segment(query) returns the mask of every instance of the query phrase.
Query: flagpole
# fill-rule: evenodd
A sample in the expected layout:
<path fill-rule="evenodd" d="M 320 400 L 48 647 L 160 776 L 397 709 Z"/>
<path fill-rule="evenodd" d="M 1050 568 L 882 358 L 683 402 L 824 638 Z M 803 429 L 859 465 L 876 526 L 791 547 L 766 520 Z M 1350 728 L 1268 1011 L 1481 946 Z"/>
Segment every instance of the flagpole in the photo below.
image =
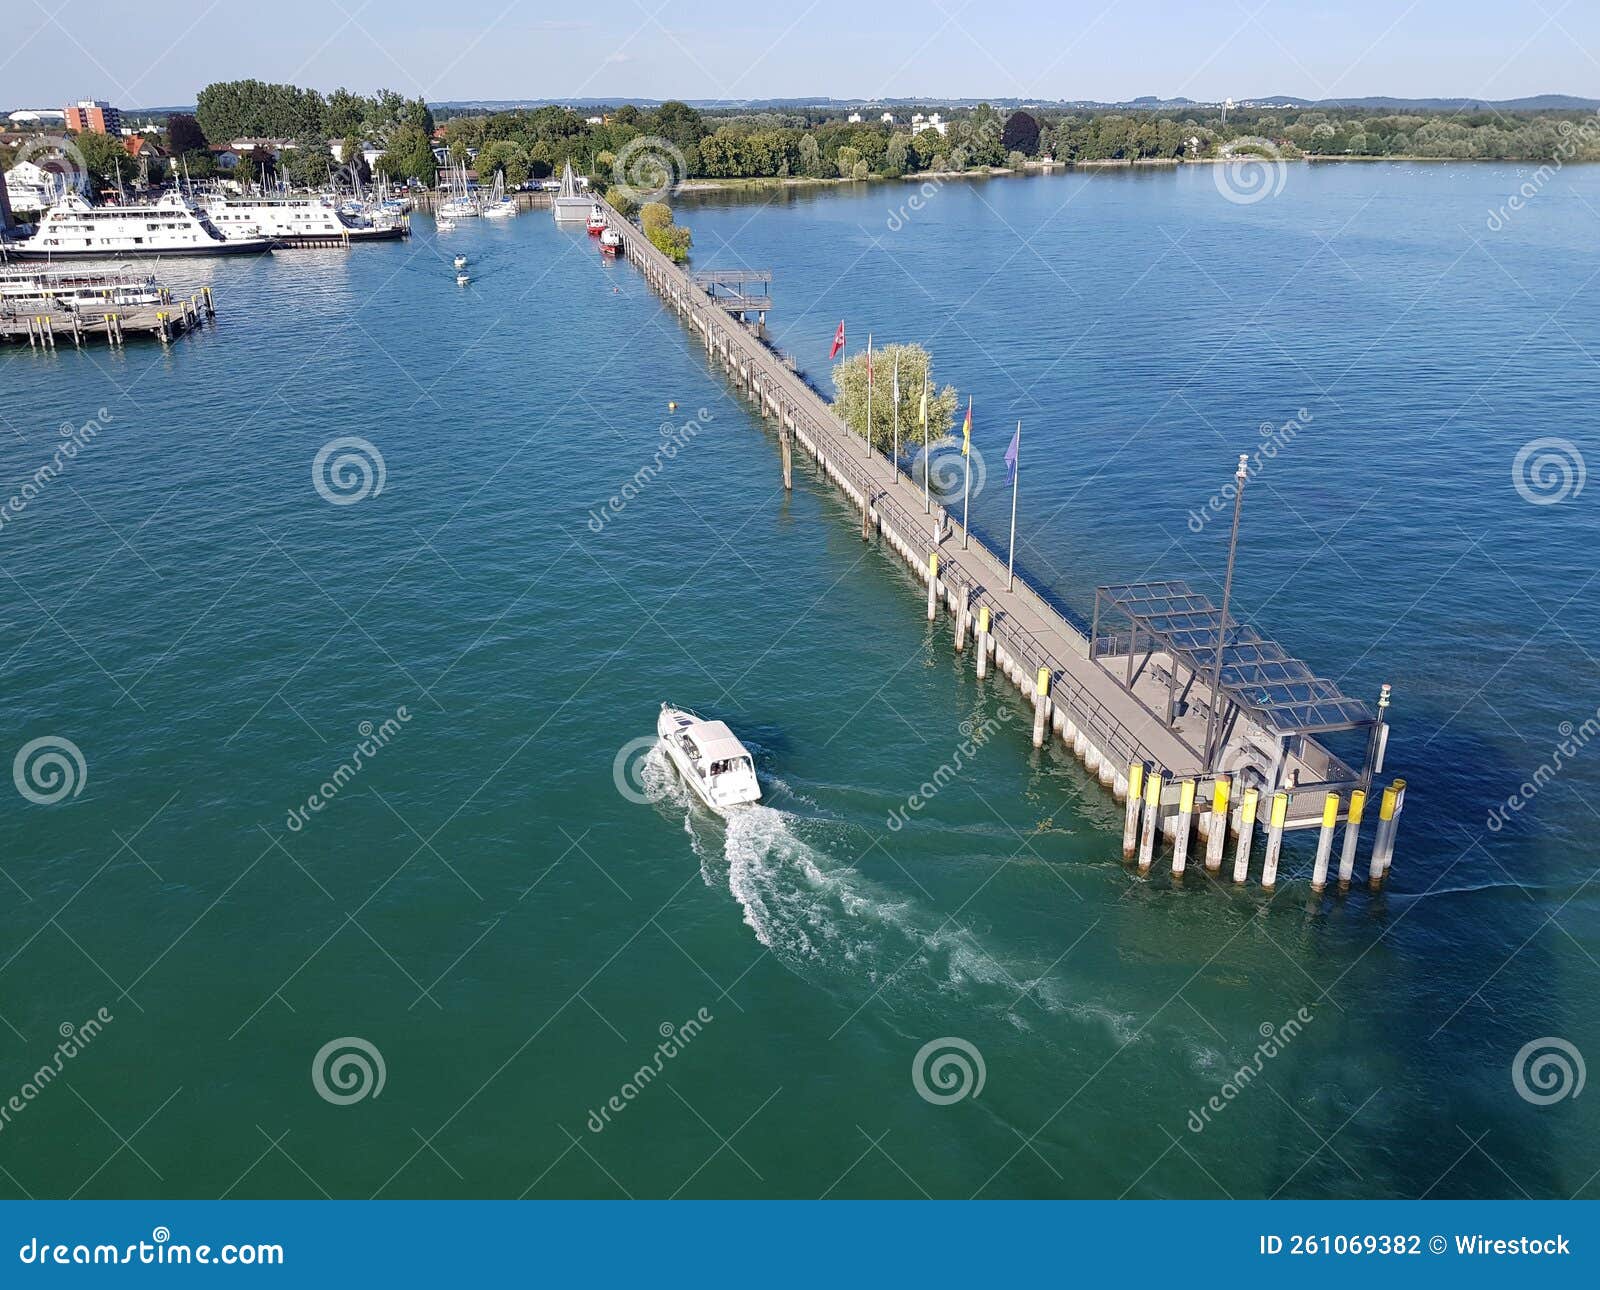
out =
<path fill-rule="evenodd" d="M 931 514 L 931 502 L 929 490 L 928 427 L 926 408 L 927 402 L 928 374 L 925 366 L 924 387 L 922 398 L 921 411 L 924 446 L 923 462 L 925 514 Z"/>
<path fill-rule="evenodd" d="M 963 432 L 964 481 L 963 500 L 963 535 L 962 550 L 968 549 L 968 506 L 970 494 L 970 469 L 971 463 L 970 440 L 971 399 L 969 395 L 968 420 Z"/>
<path fill-rule="evenodd" d="M 1016 523 L 1017 495 L 1020 472 L 1020 419 L 1016 431 L 1018 449 L 1014 468 L 1012 472 L 1013 494 L 1011 512 L 1010 543 L 1008 557 L 1008 591 L 1014 590 L 1014 562 Z"/>
<path fill-rule="evenodd" d="M 897 481 L 898 466 L 898 413 L 899 397 L 898 374 L 898 350 L 896 354 L 892 385 L 893 421 L 893 442 L 892 455 L 890 461 L 890 477 L 891 483 Z"/>
<path fill-rule="evenodd" d="M 867 381 L 868 387 L 867 418 L 864 436 L 864 444 L 865 454 L 869 459 L 871 454 L 870 440 L 872 421 L 873 372 L 872 363 L 872 334 L 869 330 L 869 336 L 867 350 Z"/>

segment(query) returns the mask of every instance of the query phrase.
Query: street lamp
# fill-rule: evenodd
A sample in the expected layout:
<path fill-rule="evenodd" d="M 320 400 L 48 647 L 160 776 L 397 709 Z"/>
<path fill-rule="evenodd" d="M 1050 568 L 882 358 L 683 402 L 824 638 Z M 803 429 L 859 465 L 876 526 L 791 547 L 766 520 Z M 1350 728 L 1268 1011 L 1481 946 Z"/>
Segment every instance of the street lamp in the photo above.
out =
<path fill-rule="evenodd" d="M 1225 646 L 1227 621 L 1238 541 L 1243 494 L 1248 476 L 1247 454 L 1240 454 L 1236 475 L 1236 494 L 1215 656 L 1211 679 L 1205 743 L 1205 765 L 1209 771 L 1220 757 L 1221 748 L 1213 749 L 1214 731 L 1219 735 L 1220 677 Z"/>

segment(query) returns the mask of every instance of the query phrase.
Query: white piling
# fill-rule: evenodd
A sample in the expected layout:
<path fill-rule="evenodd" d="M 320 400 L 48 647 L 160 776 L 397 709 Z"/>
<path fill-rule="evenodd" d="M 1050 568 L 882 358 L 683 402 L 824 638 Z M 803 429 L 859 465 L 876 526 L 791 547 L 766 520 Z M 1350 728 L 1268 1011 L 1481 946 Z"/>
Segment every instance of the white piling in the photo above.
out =
<path fill-rule="evenodd" d="M 1339 886 L 1342 891 L 1348 889 L 1353 876 L 1361 821 L 1367 794 L 1362 789 L 1352 791 L 1346 822 L 1339 868 Z"/>
<path fill-rule="evenodd" d="M 1148 870 L 1152 863 L 1159 821 L 1162 780 L 1160 773 L 1152 769 L 1146 776 L 1145 787 L 1145 807 L 1137 867 L 1142 871 Z"/>
<path fill-rule="evenodd" d="M 1143 785 L 1144 765 L 1135 759 L 1130 764 L 1127 777 L 1128 789 L 1126 800 L 1122 850 L 1125 861 L 1133 858 L 1137 848 Z"/>
<path fill-rule="evenodd" d="M 1049 693 L 1050 685 L 1050 669 L 1041 666 L 1038 670 L 1035 690 L 1032 744 L 1035 749 L 1043 747 L 1048 724 L 1050 705 Z"/>
<path fill-rule="evenodd" d="M 977 651 L 976 675 L 980 680 L 986 676 L 991 647 L 990 625 L 991 613 L 989 606 L 981 606 L 978 612 L 977 636 L 976 641 Z"/>
<path fill-rule="evenodd" d="M 1325 888 L 1335 829 L 1337 824 L 1341 799 L 1337 792 L 1327 792 L 1325 799 L 1322 820 L 1315 857 L 1312 885 L 1313 891 L 1320 892 Z"/>
<path fill-rule="evenodd" d="M 1228 830 L 1231 778 L 1220 774 L 1214 782 L 1212 808 L 1208 823 L 1207 844 L 1205 858 L 1205 866 L 1208 871 L 1215 872 L 1220 871 Z"/>
<path fill-rule="evenodd" d="M 1191 829 L 1196 791 L 1196 782 L 1192 779 L 1186 779 L 1180 785 L 1180 797 L 1174 839 L 1174 848 L 1172 860 L 1172 873 L 1177 877 L 1184 873 Z"/>
<path fill-rule="evenodd" d="M 928 573 L 927 621 L 931 622 L 935 621 L 938 601 L 938 554 L 934 552 L 929 555 Z"/>
<path fill-rule="evenodd" d="M 1270 891 L 1275 885 L 1289 800 L 1287 792 L 1279 791 L 1273 794 L 1266 849 L 1264 855 L 1262 877 L 1262 887 Z"/>
<path fill-rule="evenodd" d="M 1259 793 L 1255 787 L 1244 790 L 1241 802 L 1241 825 L 1234 859 L 1233 880 L 1237 885 L 1247 881 L 1249 862 L 1255 828 Z"/>

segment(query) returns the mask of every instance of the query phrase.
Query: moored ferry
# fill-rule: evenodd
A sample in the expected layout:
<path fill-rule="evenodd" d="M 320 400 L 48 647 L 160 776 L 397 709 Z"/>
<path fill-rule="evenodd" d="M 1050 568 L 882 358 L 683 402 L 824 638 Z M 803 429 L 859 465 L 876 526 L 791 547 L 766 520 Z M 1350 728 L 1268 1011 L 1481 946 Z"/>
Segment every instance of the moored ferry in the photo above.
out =
<path fill-rule="evenodd" d="M 326 196 L 313 194 L 292 196 L 250 197 L 215 196 L 206 201 L 205 210 L 212 223 L 230 240 L 266 237 L 276 245 L 297 246 L 345 245 L 351 242 L 397 240 L 406 234 L 404 217 L 376 217 L 369 213 L 347 213 Z"/>
<path fill-rule="evenodd" d="M 50 260 L 74 258 L 124 258 L 152 256 L 230 255 L 268 252 L 272 248 L 269 238 L 257 235 L 226 238 L 209 217 L 179 192 L 167 193 L 154 202 L 96 206 L 72 191 L 43 214 L 32 237 L 7 244 L 6 255 L 19 260 Z"/>

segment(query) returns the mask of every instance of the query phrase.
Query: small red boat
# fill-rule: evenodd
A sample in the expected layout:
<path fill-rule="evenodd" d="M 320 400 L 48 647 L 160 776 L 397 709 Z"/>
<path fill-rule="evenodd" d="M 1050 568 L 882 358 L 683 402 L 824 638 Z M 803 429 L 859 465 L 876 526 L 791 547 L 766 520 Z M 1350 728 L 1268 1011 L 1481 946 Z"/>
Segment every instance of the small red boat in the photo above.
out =
<path fill-rule="evenodd" d="M 619 233 L 608 227 L 599 234 L 599 243 L 602 254 L 612 257 L 620 255 L 622 248 L 622 239 Z"/>
<path fill-rule="evenodd" d="M 597 206 L 592 209 L 587 221 L 587 231 L 590 236 L 598 236 L 607 226 L 606 218 L 600 208 Z"/>

